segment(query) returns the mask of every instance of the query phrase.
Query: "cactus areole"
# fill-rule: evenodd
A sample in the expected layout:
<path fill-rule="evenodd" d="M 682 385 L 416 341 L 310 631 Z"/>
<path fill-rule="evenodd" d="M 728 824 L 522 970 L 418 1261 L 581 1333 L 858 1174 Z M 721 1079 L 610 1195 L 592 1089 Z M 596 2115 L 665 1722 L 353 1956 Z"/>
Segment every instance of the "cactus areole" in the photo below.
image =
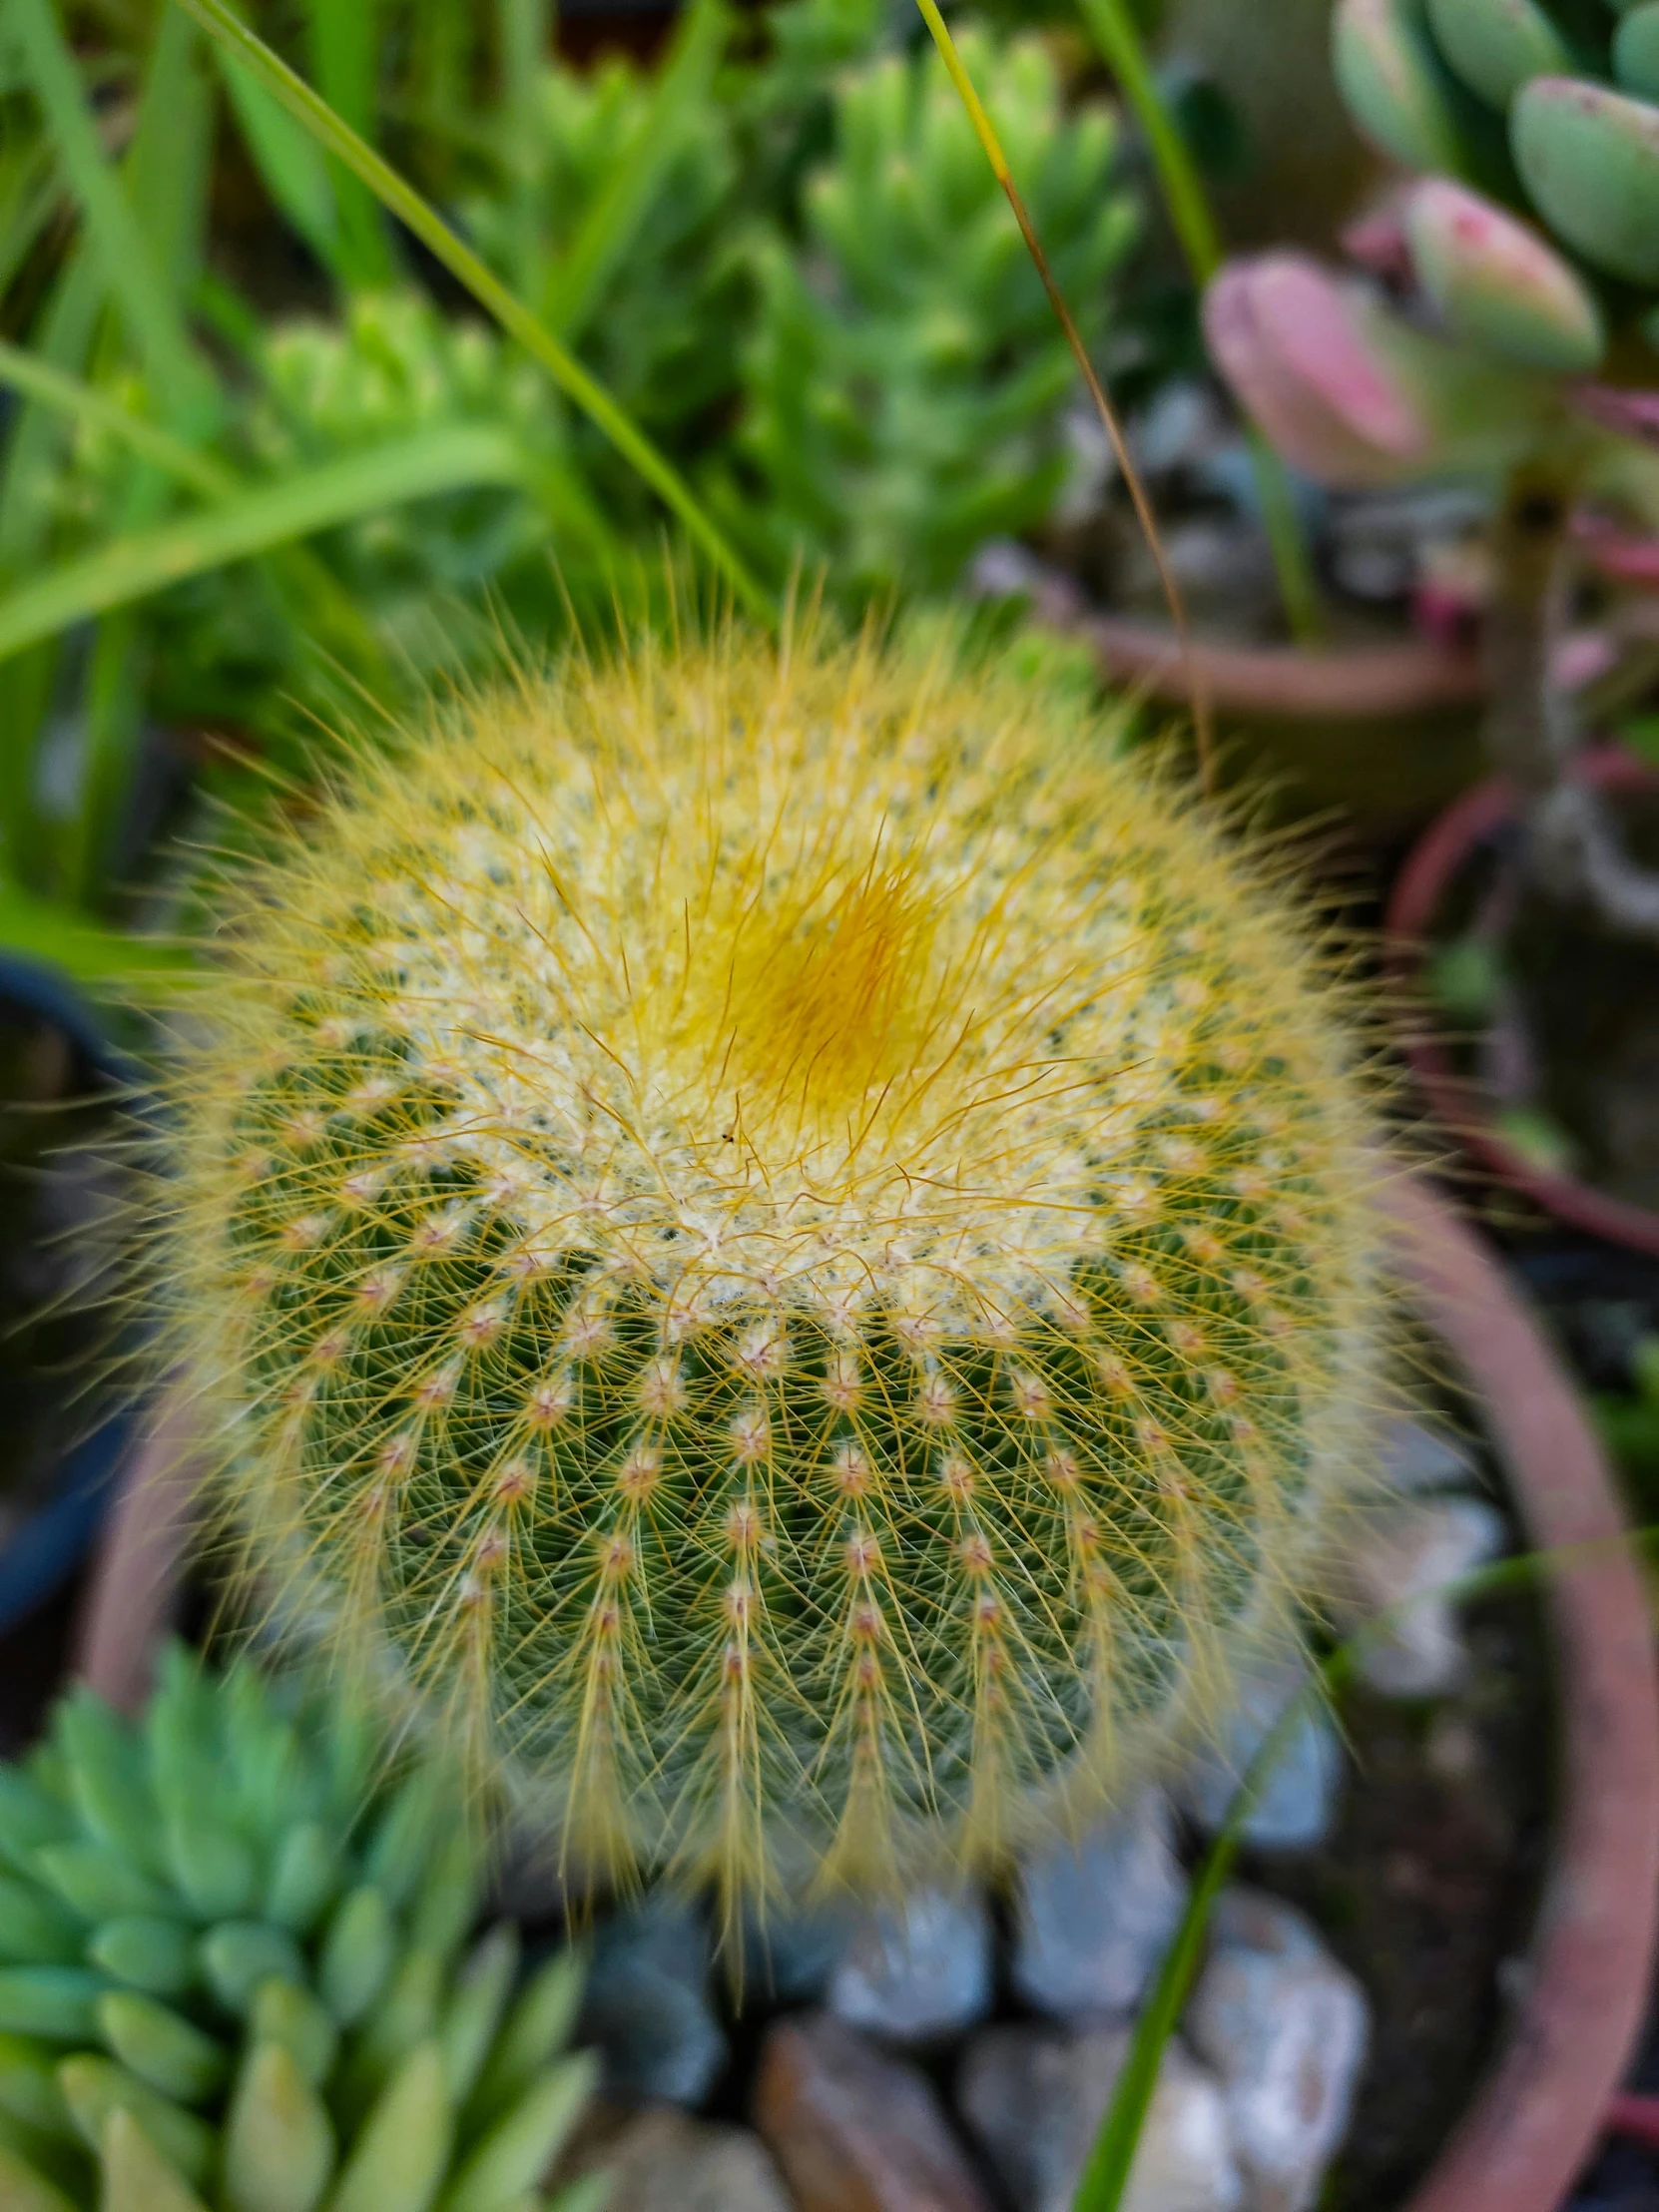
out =
<path fill-rule="evenodd" d="M 388 761 L 364 759 L 265 867 L 226 886 L 223 971 L 180 1050 L 170 1259 L 175 1352 L 206 1402 L 225 1505 L 280 1605 L 429 1716 L 556 1827 L 572 1862 L 612 1873 L 666 1863 L 742 1896 L 802 1882 L 883 1884 L 931 1858 L 983 1863 L 1047 1820 L 1094 1810 L 1225 1705 L 1234 1655 L 1294 1602 L 1377 1395 L 1380 1293 L 1366 1081 L 1329 958 L 1253 859 L 1065 696 L 986 666 L 796 637 L 783 651 L 740 639 L 567 666 L 446 710 Z"/>

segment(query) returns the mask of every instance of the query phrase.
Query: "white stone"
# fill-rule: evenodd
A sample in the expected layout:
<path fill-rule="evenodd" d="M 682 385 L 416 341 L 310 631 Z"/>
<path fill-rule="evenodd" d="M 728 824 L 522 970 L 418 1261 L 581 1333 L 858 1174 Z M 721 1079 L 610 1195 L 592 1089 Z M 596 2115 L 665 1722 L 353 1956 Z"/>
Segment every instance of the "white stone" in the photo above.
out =
<path fill-rule="evenodd" d="M 1383 1437 L 1380 1471 L 1384 1485 L 1395 1493 L 1415 1495 L 1468 1488 L 1475 1478 L 1475 1469 L 1469 1453 L 1445 1432 L 1414 1419 L 1400 1418 L 1389 1423 Z"/>
<path fill-rule="evenodd" d="M 1252 2212 L 1308 2212 L 1346 2130 L 1369 2038 L 1369 2006 L 1358 1981 L 1329 1953 L 1312 1926 L 1291 1908 L 1260 1893 L 1238 1889 L 1220 1899 L 1212 1928 L 1213 1952 L 1189 2008 L 1186 2028 L 1194 2046 L 1220 2077 L 1233 2150 L 1250 2185 Z"/>
<path fill-rule="evenodd" d="M 1071 2200 L 1128 2051 L 1128 2029 L 1098 2029 L 1072 2034 L 1046 2027 L 1008 2026 L 986 2030 L 966 2052 L 958 2077 L 958 2104 L 966 2123 L 991 2158 L 1015 2212 L 1070 2212 Z M 1231 2146 L 1220 2084 L 1175 2037 L 1165 2051 L 1123 2202 L 1123 2212 L 1243 2212 L 1245 2192 Z"/>
<path fill-rule="evenodd" d="M 1023 1862 L 1019 1878 L 1012 1977 L 1015 1990 L 1035 2009 L 1064 2017 L 1129 2011 L 1138 2002 L 1183 1915 L 1189 1885 L 1174 1851 L 1172 1813 L 1161 1791 L 1149 1791 L 1121 1818 L 1097 1825 L 1074 1844 L 1063 1841 Z"/>
<path fill-rule="evenodd" d="M 931 1887 L 911 1894 L 899 1907 L 879 1908 L 861 1919 L 830 1981 L 829 2008 L 849 2024 L 896 2042 L 917 2042 L 954 2033 L 976 2022 L 990 2010 L 993 1994 L 993 1932 L 984 1901 L 976 1891 L 950 1892 Z"/>
<path fill-rule="evenodd" d="M 1438 1594 L 1495 1557 L 1504 1547 L 1508 1528 L 1498 1508 L 1476 1497 L 1407 1497 L 1358 1518 L 1348 1531 L 1344 1559 L 1335 1594 L 1335 1612 L 1341 1626 L 1352 1631 L 1389 1608 L 1404 1605 L 1396 1621 L 1363 1648 L 1358 1667 L 1363 1678 L 1382 1694 L 1407 1699 L 1441 1695 L 1455 1687 L 1465 1671 L 1466 1655 L 1453 1598 Z"/>
<path fill-rule="evenodd" d="M 588 2169 L 606 2176 L 605 2212 L 792 2212 L 792 2201 L 763 2142 L 748 2130 L 698 2121 L 671 2107 L 655 2106 L 642 2111 L 596 2148 Z"/>
<path fill-rule="evenodd" d="M 1224 1825 L 1240 1785 L 1262 1747 L 1294 1699 L 1308 1690 L 1313 1668 L 1301 1650 L 1259 1658 L 1240 1672 L 1236 1707 L 1221 1725 L 1215 1740 L 1194 1757 L 1180 1788 L 1181 1802 L 1203 1830 L 1214 1836 Z M 1335 1825 L 1343 1772 L 1343 1748 L 1322 1698 L 1314 1697 L 1294 1725 L 1279 1761 L 1265 1783 L 1243 1831 L 1246 1842 L 1264 1850 L 1312 1850 L 1329 1839 Z"/>

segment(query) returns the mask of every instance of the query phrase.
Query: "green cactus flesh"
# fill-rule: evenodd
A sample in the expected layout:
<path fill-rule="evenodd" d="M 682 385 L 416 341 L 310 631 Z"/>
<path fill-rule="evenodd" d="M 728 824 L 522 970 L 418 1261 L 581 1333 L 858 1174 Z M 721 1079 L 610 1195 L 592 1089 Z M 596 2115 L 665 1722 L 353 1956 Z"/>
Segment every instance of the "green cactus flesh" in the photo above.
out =
<path fill-rule="evenodd" d="M 1602 304 L 1639 329 L 1648 323 L 1659 282 L 1659 8 L 1650 0 L 1338 0 L 1333 32 L 1342 90 L 1357 124 L 1388 156 L 1419 172 L 1478 181 L 1530 223 L 1605 295 Z M 1475 329 L 1448 316 L 1450 330 L 1524 366 L 1583 369 L 1581 304 L 1557 278 L 1550 282 L 1566 313 L 1554 334 L 1540 322 L 1537 273 L 1500 245 L 1484 279 L 1476 283 L 1465 255 L 1461 280 L 1481 293 Z M 1493 130 L 1504 135 L 1508 161 L 1495 171 L 1480 142 Z M 1517 287 L 1512 303 L 1502 296 L 1513 277 Z"/>
<path fill-rule="evenodd" d="M 785 656 L 743 640 L 570 666 L 442 715 L 386 770 L 367 761 L 268 868 L 225 889 L 227 967 L 181 1048 L 167 1256 L 177 1358 L 222 1448 L 219 1491 L 275 1601 L 519 1792 L 563 1834 L 574 1870 L 674 1861 L 739 1895 L 803 1877 L 881 1883 L 935 1852 L 985 1860 L 1066 1807 L 1096 1807 L 1226 1702 L 1233 1648 L 1286 1608 L 1375 1399 L 1379 1300 L 1369 1108 L 1320 954 L 1250 860 L 1112 747 L 1075 696 L 936 651 L 835 648 L 797 636 Z"/>
<path fill-rule="evenodd" d="M 591 2085 L 590 2061 L 562 2054 L 580 1983 L 572 1959 L 557 1956 L 515 1994 L 517 1936 L 499 1927 L 467 1952 L 479 1875 L 454 1777 L 426 1764 L 385 1772 L 368 1731 L 319 1706 L 274 1695 L 247 1665 L 217 1677 L 174 1648 L 144 1721 L 131 1728 L 85 1691 L 62 1703 L 47 1743 L 23 1767 L 0 1767 L 0 2206 L 7 2212 L 530 2212 L 545 2201 L 534 2192 Z M 482 2198 L 467 2179 L 481 2165 L 496 2179 Z"/>

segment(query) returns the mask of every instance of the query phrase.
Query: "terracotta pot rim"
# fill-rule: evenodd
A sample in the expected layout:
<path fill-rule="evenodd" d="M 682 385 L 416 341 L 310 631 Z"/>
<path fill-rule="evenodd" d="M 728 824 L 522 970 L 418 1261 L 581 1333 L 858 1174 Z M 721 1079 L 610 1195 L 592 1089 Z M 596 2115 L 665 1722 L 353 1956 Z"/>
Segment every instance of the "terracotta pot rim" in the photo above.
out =
<path fill-rule="evenodd" d="M 1517 797 L 1505 780 L 1491 779 L 1465 793 L 1435 820 L 1408 855 L 1392 886 L 1384 915 L 1385 967 L 1401 1005 L 1394 1022 L 1396 1038 L 1436 1119 L 1481 1166 L 1549 1214 L 1592 1236 L 1659 1257 L 1659 1213 L 1613 1198 L 1577 1178 L 1537 1168 L 1501 1136 L 1470 1082 L 1457 1074 L 1450 1053 L 1423 1016 L 1403 1003 L 1419 979 L 1433 926 L 1447 891 L 1480 845 L 1517 819 Z M 1588 747 L 1575 762 L 1574 775 L 1603 792 L 1659 791 L 1659 773 L 1620 748 Z"/>
<path fill-rule="evenodd" d="M 1210 643 L 1198 636 L 1189 655 L 1204 679 L 1213 707 L 1225 713 L 1303 720 L 1384 721 L 1481 704 L 1488 690 L 1479 652 L 1410 636 L 1392 644 L 1312 649 L 1289 645 L 1261 646 Z M 1171 626 L 1089 613 L 1070 626 L 1093 645 L 1111 678 L 1132 681 L 1160 701 L 1185 704 L 1191 699 L 1190 662 Z"/>
<path fill-rule="evenodd" d="M 1536 1922 L 1525 1995 L 1488 2076 L 1405 2212 L 1552 2212 L 1600 2132 L 1646 2010 L 1659 1901 L 1659 1686 L 1645 1583 L 1629 1548 L 1626 1521 L 1600 1447 L 1545 1338 L 1478 1239 L 1421 1178 L 1401 1172 L 1388 1198 L 1399 1271 L 1475 1395 L 1531 1546 L 1567 1554 L 1543 1582 L 1563 1718 L 1563 1781 L 1555 1847 Z M 109 1530 L 80 1650 L 78 1670 L 116 1704 L 136 1706 L 177 1592 L 190 1486 L 187 1425 L 180 1414 L 166 1415 L 135 1464 Z"/>

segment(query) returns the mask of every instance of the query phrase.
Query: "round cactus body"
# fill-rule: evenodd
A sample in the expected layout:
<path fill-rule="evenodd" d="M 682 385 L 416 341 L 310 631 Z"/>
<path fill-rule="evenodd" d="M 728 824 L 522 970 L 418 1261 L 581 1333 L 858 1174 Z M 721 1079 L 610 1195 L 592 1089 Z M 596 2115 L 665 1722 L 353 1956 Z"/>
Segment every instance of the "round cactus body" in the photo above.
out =
<path fill-rule="evenodd" d="M 214 1413 L 225 1502 L 285 1607 L 430 1715 L 558 1827 L 576 1863 L 711 1873 L 734 1895 L 805 1878 L 880 1884 L 934 1854 L 983 1861 L 1065 1808 L 1093 1808 L 1226 1704 L 1233 1652 L 1284 1616 L 1377 1396 L 1379 1281 L 1369 1106 L 1322 953 L 1256 862 L 1132 761 L 1070 696 L 989 668 L 796 638 L 785 653 L 739 640 L 562 671 L 455 707 L 387 763 L 366 761 L 259 875 L 228 887 L 224 968 L 181 1053 L 171 1199 L 175 1354 Z"/>
<path fill-rule="evenodd" d="M 1587 326 L 1581 297 L 1586 282 L 1603 288 L 1610 321 L 1641 327 L 1659 289 L 1659 11 L 1652 0 L 1603 7 L 1598 0 L 1339 0 L 1333 26 L 1339 81 L 1355 120 L 1381 150 L 1409 169 L 1442 173 L 1508 204 L 1556 248 L 1564 264 L 1546 285 L 1556 304 L 1540 322 L 1539 272 L 1495 223 L 1477 315 L 1447 318 L 1451 332 L 1521 366 L 1583 370 Z M 1466 292 L 1474 282 L 1465 250 L 1459 282 Z M 1601 364 L 1610 327 L 1588 366 Z"/>

